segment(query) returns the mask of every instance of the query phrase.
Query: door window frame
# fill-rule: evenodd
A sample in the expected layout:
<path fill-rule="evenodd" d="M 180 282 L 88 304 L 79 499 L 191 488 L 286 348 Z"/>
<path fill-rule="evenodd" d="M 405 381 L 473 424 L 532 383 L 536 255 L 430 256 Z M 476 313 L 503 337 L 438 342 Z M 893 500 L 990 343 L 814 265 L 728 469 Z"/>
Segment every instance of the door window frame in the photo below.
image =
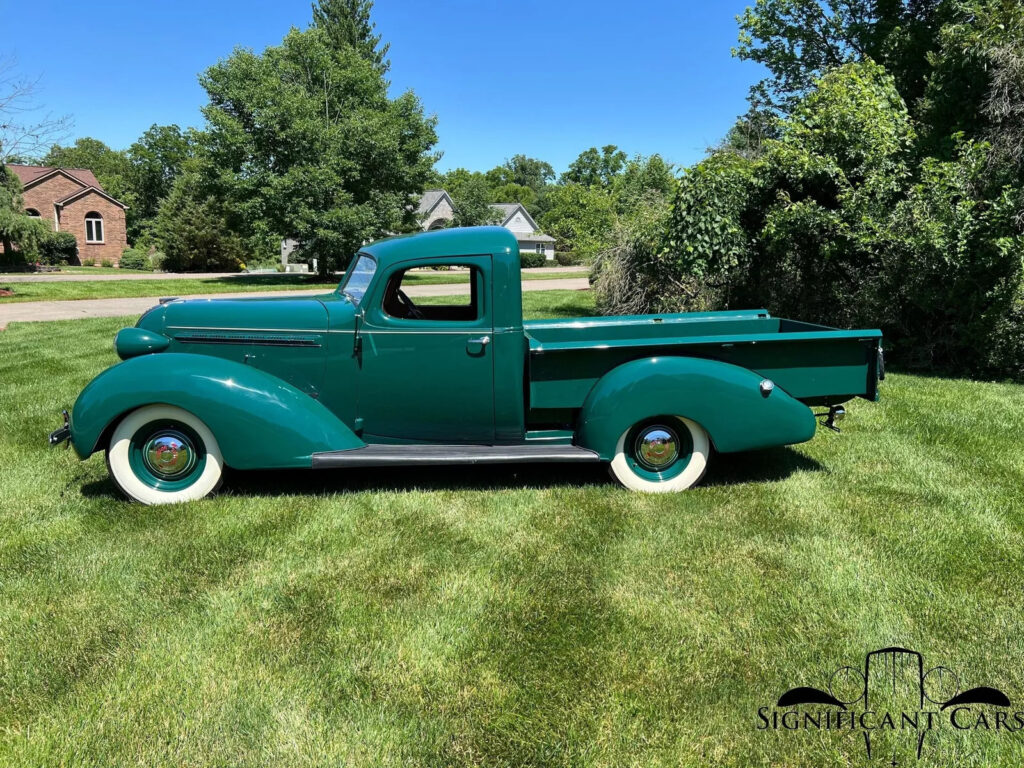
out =
<path fill-rule="evenodd" d="M 493 329 L 493 313 L 491 297 L 492 257 L 489 253 L 471 256 L 435 257 L 408 260 L 393 264 L 384 269 L 378 268 L 372 300 L 367 304 L 365 295 L 363 299 L 365 330 L 371 333 L 372 329 L 428 333 L 450 332 L 455 333 L 468 333 Z M 440 265 L 466 267 L 472 269 L 470 273 L 477 281 L 478 314 L 475 320 L 467 320 L 400 318 L 389 315 L 383 306 L 387 288 L 396 274 L 410 269 Z"/>

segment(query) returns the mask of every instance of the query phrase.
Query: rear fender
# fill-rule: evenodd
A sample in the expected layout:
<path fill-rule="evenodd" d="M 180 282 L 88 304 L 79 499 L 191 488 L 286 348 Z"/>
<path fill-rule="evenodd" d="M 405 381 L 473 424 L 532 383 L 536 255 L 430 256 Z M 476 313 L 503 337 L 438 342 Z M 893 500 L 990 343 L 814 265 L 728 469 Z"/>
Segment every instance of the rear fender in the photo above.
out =
<path fill-rule="evenodd" d="M 112 367 L 97 376 L 79 395 L 71 417 L 71 441 L 82 459 L 105 447 L 99 443 L 107 430 L 125 414 L 143 405 L 166 404 L 181 407 L 201 419 L 213 431 L 227 465 L 240 469 L 310 467 L 312 453 L 363 447 L 364 443 L 324 405 L 273 375 L 240 363 L 211 356 L 176 353 L 160 353 L 133 358 Z"/>
<path fill-rule="evenodd" d="M 764 377 L 745 368 L 712 360 L 683 357 L 656 357 L 632 361 L 616 367 L 599 379 L 588 395 L 581 411 L 576 438 L 577 444 L 595 451 L 605 460 L 613 459 L 618 439 L 625 430 L 643 419 L 661 415 L 683 416 L 701 425 L 709 434 L 716 449 L 721 452 L 735 452 L 803 442 L 814 436 L 816 423 L 811 410 L 776 386 L 766 396 L 759 387 Z"/>

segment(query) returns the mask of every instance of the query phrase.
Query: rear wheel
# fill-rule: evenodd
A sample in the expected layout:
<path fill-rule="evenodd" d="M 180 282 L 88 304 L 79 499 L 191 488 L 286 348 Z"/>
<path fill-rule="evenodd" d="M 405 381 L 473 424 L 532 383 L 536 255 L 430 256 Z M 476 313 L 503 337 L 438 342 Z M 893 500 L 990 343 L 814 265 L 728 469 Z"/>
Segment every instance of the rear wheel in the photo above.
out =
<path fill-rule="evenodd" d="M 216 439 L 206 425 L 194 415 L 180 408 L 166 405 L 153 405 L 140 408 L 127 415 L 115 428 L 107 453 L 107 463 L 110 474 L 118 488 L 129 498 L 145 504 L 162 504 L 189 501 L 205 497 L 219 486 L 222 478 L 223 460 Z"/>
<path fill-rule="evenodd" d="M 624 486 L 632 490 L 653 493 L 682 491 L 698 483 L 706 470 L 710 449 L 710 441 L 705 430 L 693 421 L 679 416 L 659 416 L 639 422 L 623 432 L 617 443 L 615 455 L 610 464 L 611 474 Z"/>

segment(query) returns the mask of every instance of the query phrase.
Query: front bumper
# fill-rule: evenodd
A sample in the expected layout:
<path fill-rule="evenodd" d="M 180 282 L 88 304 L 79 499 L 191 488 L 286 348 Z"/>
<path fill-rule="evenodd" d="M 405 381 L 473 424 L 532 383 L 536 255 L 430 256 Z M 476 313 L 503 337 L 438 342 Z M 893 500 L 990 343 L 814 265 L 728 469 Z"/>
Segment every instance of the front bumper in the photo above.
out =
<path fill-rule="evenodd" d="M 60 428 L 49 433 L 49 446 L 54 447 L 66 442 L 70 444 L 71 431 L 70 428 L 70 417 L 68 412 L 66 409 L 62 411 L 64 421 L 64 425 Z"/>

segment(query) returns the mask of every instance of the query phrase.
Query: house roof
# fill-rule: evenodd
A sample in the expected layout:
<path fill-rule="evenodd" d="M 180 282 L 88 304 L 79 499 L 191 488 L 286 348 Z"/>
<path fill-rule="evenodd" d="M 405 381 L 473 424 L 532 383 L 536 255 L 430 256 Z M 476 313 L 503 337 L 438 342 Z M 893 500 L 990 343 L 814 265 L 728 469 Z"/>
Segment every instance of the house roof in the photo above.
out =
<path fill-rule="evenodd" d="M 437 204 L 442 200 L 447 198 L 450 205 L 452 205 L 451 198 L 445 190 L 441 189 L 429 189 L 424 192 L 419 201 L 416 211 L 422 217 L 430 213 Z"/>
<path fill-rule="evenodd" d="M 524 242 L 555 242 L 555 238 L 545 234 L 537 232 L 532 233 L 514 232 L 512 234 L 516 237 L 517 241 Z"/>
<path fill-rule="evenodd" d="M 537 223 L 521 203 L 494 203 L 488 207 L 500 211 L 502 215 L 501 225 L 505 224 L 520 210 L 535 231 L 539 230 Z"/>
<path fill-rule="evenodd" d="M 102 186 L 91 170 L 76 168 L 64 168 L 7 164 L 6 167 L 12 171 L 19 179 L 24 187 L 31 186 L 55 173 L 60 172 L 87 187 L 93 187 L 102 191 Z"/>
<path fill-rule="evenodd" d="M 101 188 L 90 186 L 75 191 L 70 195 L 58 201 L 53 202 L 55 206 L 63 206 L 89 193 L 95 193 L 106 199 L 116 205 L 127 210 L 127 206 L 106 193 Z"/>

